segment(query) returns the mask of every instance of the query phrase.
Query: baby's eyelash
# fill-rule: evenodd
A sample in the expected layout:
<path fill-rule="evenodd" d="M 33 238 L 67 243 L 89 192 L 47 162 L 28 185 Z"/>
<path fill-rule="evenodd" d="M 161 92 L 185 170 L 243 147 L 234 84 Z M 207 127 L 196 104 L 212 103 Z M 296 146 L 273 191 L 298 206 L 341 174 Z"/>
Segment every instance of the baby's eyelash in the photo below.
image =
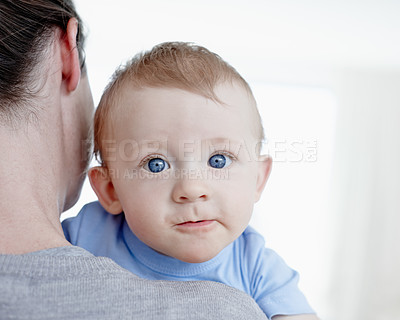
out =
<path fill-rule="evenodd" d="M 142 159 L 138 165 L 140 167 L 142 167 L 147 164 L 150 160 L 159 158 L 167 162 L 168 162 L 166 158 L 163 156 L 159 154 L 150 154 L 152 155 L 147 155 L 146 157 Z"/>
<path fill-rule="evenodd" d="M 210 158 L 215 155 L 220 154 L 228 157 L 233 161 L 237 160 L 237 157 L 232 153 L 225 150 L 216 150 L 218 151 L 214 151 L 209 157 Z"/>

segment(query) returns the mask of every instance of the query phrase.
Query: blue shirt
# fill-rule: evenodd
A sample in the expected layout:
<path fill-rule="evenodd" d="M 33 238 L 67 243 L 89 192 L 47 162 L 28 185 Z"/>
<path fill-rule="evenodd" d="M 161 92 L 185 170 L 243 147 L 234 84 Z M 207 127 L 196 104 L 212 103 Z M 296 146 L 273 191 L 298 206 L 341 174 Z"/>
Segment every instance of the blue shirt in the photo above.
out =
<path fill-rule="evenodd" d="M 297 272 L 288 267 L 282 259 L 273 250 L 265 248 L 264 238 L 252 228 L 248 226 L 240 237 L 221 251 L 217 256 L 210 260 L 202 263 L 187 263 L 157 252 L 139 240 L 130 229 L 125 220 L 124 214 L 112 215 L 106 212 L 98 201 L 85 205 L 77 216 L 63 221 L 62 225 L 67 240 L 73 244 L 84 248 L 97 256 L 105 256 L 110 258 L 126 269 L 143 278 L 184 281 L 195 280 L 208 280 L 220 282 L 234 287 L 251 295 L 269 318 L 277 314 L 290 315 L 308 313 L 314 313 L 306 299 L 297 286 L 299 276 Z"/>

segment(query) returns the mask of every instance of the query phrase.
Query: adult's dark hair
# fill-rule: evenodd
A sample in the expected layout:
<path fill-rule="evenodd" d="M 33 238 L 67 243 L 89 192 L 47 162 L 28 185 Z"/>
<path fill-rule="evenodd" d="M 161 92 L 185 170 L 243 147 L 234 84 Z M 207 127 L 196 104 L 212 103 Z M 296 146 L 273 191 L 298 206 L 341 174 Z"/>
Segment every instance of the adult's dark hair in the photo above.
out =
<path fill-rule="evenodd" d="M 0 120 L 6 118 L 10 119 L 15 115 L 21 114 L 21 106 L 32 97 L 33 94 L 30 82 L 35 75 L 33 73 L 37 64 L 50 43 L 54 28 L 58 27 L 65 32 L 70 18 L 75 17 L 78 21 L 77 46 L 82 67 L 84 70 L 84 60 L 83 47 L 84 37 L 82 31 L 82 22 L 76 11 L 72 0 L 0 0 Z"/>

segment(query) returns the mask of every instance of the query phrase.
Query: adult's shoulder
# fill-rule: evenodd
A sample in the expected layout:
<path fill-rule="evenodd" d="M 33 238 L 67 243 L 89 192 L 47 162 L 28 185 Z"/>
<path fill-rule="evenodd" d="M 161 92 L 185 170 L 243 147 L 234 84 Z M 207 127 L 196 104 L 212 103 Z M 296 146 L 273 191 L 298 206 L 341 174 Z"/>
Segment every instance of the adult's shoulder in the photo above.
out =
<path fill-rule="evenodd" d="M 7 308 L 0 308 L 0 319 L 25 319 L 28 314 L 31 319 L 132 319 L 176 320 L 197 319 L 229 319 L 233 320 L 250 319 L 267 319 L 262 311 L 250 296 L 236 289 L 220 283 L 205 281 L 184 282 L 178 281 L 158 281 L 141 279 L 104 257 L 94 257 L 87 253 L 75 252 L 71 257 L 70 253 L 80 249 L 72 247 L 57 251 L 48 251 L 30 255 L 0 257 L 0 261 L 5 260 L 5 264 L 0 265 L 0 304 Z"/>

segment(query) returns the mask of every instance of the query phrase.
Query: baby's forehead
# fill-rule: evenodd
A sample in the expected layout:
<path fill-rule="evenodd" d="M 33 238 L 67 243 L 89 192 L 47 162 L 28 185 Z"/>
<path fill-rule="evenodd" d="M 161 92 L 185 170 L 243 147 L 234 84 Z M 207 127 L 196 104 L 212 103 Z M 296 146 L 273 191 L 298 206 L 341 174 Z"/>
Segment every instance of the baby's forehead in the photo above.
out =
<path fill-rule="evenodd" d="M 189 116 L 191 112 L 196 113 L 196 106 L 204 104 L 204 101 L 215 106 L 215 109 L 223 109 L 226 113 L 212 113 L 214 117 L 218 117 L 221 122 L 229 122 L 231 118 L 226 116 L 227 113 L 240 111 L 242 122 L 250 122 L 247 128 L 258 136 L 260 136 L 260 121 L 255 100 L 252 94 L 243 86 L 238 83 L 225 82 L 218 84 L 214 89 L 215 98 L 204 95 L 200 92 L 184 88 L 161 86 L 149 87 L 151 86 L 137 87 L 128 82 L 121 87 L 118 94 L 114 100 L 113 112 L 110 113 L 111 117 L 103 120 L 112 123 L 113 132 L 119 128 L 119 123 L 126 121 L 127 117 L 134 116 L 143 117 L 142 122 L 150 121 L 155 112 L 163 112 L 164 108 L 168 108 L 179 117 Z M 199 118 L 207 117 L 210 111 L 204 110 L 204 113 L 199 115 Z M 171 109 L 170 104 L 176 101 L 178 101 Z M 168 118 L 165 118 L 165 125 L 168 125 Z M 179 108 L 184 108 L 184 116 Z M 215 125 L 211 122 L 209 126 Z"/>
<path fill-rule="evenodd" d="M 244 108 L 251 107 L 247 109 L 250 113 L 253 108 L 257 108 L 254 97 L 250 89 L 237 81 L 226 81 L 218 83 L 215 87 L 211 88 L 207 91 L 194 88 L 170 85 L 154 86 L 147 85 L 143 86 L 139 86 L 131 81 L 126 80 L 114 96 L 114 110 L 125 106 L 138 106 L 137 101 L 143 100 L 143 97 L 148 96 L 157 96 L 161 98 L 160 103 L 160 107 L 169 100 L 166 99 L 179 95 L 182 96 L 182 92 L 186 93 L 185 99 L 190 100 L 197 100 L 200 98 L 207 99 L 218 104 L 223 107 L 226 107 L 240 104 Z"/>

